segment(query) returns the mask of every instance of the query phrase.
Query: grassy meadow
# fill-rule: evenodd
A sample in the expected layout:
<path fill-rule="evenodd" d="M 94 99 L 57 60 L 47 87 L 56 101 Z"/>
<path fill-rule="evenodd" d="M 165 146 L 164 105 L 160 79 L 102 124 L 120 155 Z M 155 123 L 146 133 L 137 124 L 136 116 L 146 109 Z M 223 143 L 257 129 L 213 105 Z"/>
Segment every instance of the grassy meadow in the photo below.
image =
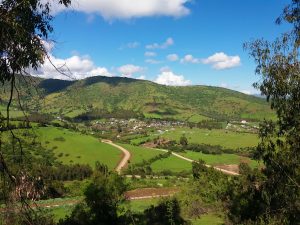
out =
<path fill-rule="evenodd" d="M 168 139 L 173 140 L 179 141 L 181 136 L 185 135 L 190 143 L 194 143 L 215 145 L 219 145 L 225 148 L 237 149 L 243 147 L 253 147 L 257 145 L 258 141 L 257 134 L 247 133 L 240 133 L 226 130 L 222 129 L 211 129 L 213 130 L 195 128 L 191 129 L 187 128 L 177 128 L 174 130 L 170 130 L 162 134 L 161 136 Z"/>
<path fill-rule="evenodd" d="M 157 161 L 151 164 L 151 167 L 154 172 L 160 172 L 165 170 L 169 170 L 173 172 L 190 171 L 191 171 L 192 167 L 192 164 L 189 162 L 179 158 L 173 155 L 170 156 L 170 157 L 163 159 Z"/>
<path fill-rule="evenodd" d="M 192 219 L 192 224 L 195 225 L 220 225 L 224 224 L 224 220 L 221 216 L 211 213 L 207 214 L 205 214 L 200 217 L 200 218 L 193 220 Z"/>
<path fill-rule="evenodd" d="M 121 154 L 119 150 L 112 146 L 101 142 L 97 138 L 79 133 L 67 130 L 67 129 L 52 127 L 41 127 L 36 131 L 40 138 L 42 145 L 47 148 L 52 148 L 55 154 L 59 161 L 66 164 L 73 163 L 88 164 L 93 167 L 94 167 L 96 161 L 106 164 L 110 169 L 116 168 L 115 167 L 121 158 Z"/>
<path fill-rule="evenodd" d="M 128 150 L 131 154 L 131 156 L 130 163 L 134 164 L 135 163 L 140 163 L 144 161 L 142 160 L 147 160 L 156 156 L 162 153 L 162 152 L 150 149 L 140 146 L 135 146 L 127 144 L 117 144 L 123 147 Z"/>
<path fill-rule="evenodd" d="M 23 112 L 20 110 L 12 106 L 10 108 L 9 116 L 10 118 L 14 118 L 23 117 L 24 116 L 24 112 Z M 6 111 L 7 109 L 5 105 L 1 105 L 0 103 L 0 112 L 5 118 L 7 115 L 7 111 Z"/>
<path fill-rule="evenodd" d="M 246 157 L 242 157 L 234 154 L 224 154 L 216 155 L 208 154 L 204 154 L 201 152 L 185 151 L 187 152 L 178 153 L 181 155 L 185 157 L 190 159 L 197 160 L 201 159 L 205 161 L 207 164 L 211 165 L 230 164 L 238 164 L 243 163 L 241 162 L 247 163 L 252 167 L 256 167 L 258 166 L 258 162 L 254 160 L 252 160 Z"/>

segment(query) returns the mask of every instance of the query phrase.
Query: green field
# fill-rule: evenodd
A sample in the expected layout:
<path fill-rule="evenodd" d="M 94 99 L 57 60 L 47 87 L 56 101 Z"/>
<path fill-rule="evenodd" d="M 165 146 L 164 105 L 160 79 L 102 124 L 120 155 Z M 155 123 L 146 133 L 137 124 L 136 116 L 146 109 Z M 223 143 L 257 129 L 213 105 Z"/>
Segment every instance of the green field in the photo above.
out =
<path fill-rule="evenodd" d="M 193 129 L 185 128 L 176 128 L 175 130 L 171 130 L 161 135 L 163 137 L 168 139 L 173 140 L 179 141 L 181 136 L 184 135 L 188 138 L 189 143 L 194 143 L 215 145 L 219 145 L 225 148 L 230 148 L 235 149 L 241 147 L 252 147 L 257 145 L 258 141 L 257 134 L 247 133 L 240 133 L 231 131 L 215 129 L 211 130 L 194 128 Z"/>
<path fill-rule="evenodd" d="M 154 157 L 162 153 L 162 152 L 154 150 L 139 146 L 134 146 L 127 144 L 118 144 L 126 149 L 131 153 L 131 157 L 130 161 L 132 164 L 139 163 L 143 162 L 143 160 L 149 160 L 149 159 Z"/>
<path fill-rule="evenodd" d="M 57 222 L 61 219 L 64 219 L 68 214 L 69 216 L 74 208 L 74 206 L 62 206 L 60 207 L 52 208 L 51 211 L 51 215 L 52 213 L 55 222 Z"/>
<path fill-rule="evenodd" d="M 250 163 L 248 164 L 253 167 L 257 167 L 258 166 L 258 162 L 254 160 L 252 160 L 246 157 L 242 157 L 234 154 L 224 154 L 216 155 L 208 154 L 204 154 L 200 152 L 187 151 L 179 154 L 190 159 L 197 160 L 201 159 L 204 160 L 207 164 L 211 165 L 230 164 L 238 164 L 242 162 Z"/>
<path fill-rule="evenodd" d="M 141 213 L 146 209 L 150 207 L 152 205 L 157 205 L 160 199 L 158 198 L 153 198 L 151 199 L 144 199 L 138 200 L 128 201 L 124 204 L 125 208 L 130 210 L 135 213 Z"/>
<path fill-rule="evenodd" d="M 105 164 L 111 169 L 115 168 L 120 159 L 121 155 L 120 151 L 112 146 L 101 142 L 97 139 L 91 136 L 85 135 L 67 130 L 67 129 L 52 127 L 44 127 L 36 129 L 36 131 L 40 138 L 41 142 L 44 147 L 51 148 L 53 149 L 55 154 L 58 158 L 58 160 L 65 164 L 74 163 L 88 164 L 94 167 L 96 161 L 98 161 Z M 59 157 L 62 152 L 63 156 Z"/>
<path fill-rule="evenodd" d="M 151 167 L 154 172 L 160 172 L 164 170 L 170 170 L 173 172 L 179 172 L 185 170 L 191 170 L 191 163 L 187 162 L 172 155 L 170 157 L 163 159 L 157 161 L 151 164 Z M 154 149 L 150 149 L 145 147 L 128 145 L 129 144 L 120 144 L 118 145 L 122 146 L 132 153 L 132 157 L 130 161 L 132 162 L 130 163 L 139 163 L 144 161 L 142 160 L 147 160 L 160 154 L 164 154 L 165 152 Z"/>
<path fill-rule="evenodd" d="M 24 113 L 18 109 L 12 106 L 13 107 L 10 107 L 9 117 L 12 118 L 23 117 L 24 115 Z M 5 110 L 7 110 L 5 105 L 0 105 L 0 112 L 5 118 L 7 115 L 7 111 Z"/>
<path fill-rule="evenodd" d="M 179 158 L 172 155 L 170 157 L 163 159 L 157 161 L 152 164 L 151 165 L 152 170 L 155 172 L 160 172 L 164 170 L 169 170 L 173 172 L 190 171 L 192 168 L 192 164 L 189 162 Z"/>
<path fill-rule="evenodd" d="M 73 118 L 81 114 L 87 112 L 85 110 L 81 109 L 76 109 L 69 112 L 64 114 L 64 116 L 66 116 L 72 118 Z"/>
<path fill-rule="evenodd" d="M 199 219 L 192 220 L 192 224 L 195 225 L 219 225 L 224 224 L 224 221 L 222 217 L 218 215 L 210 213 L 211 214 L 206 214 L 202 215 Z"/>

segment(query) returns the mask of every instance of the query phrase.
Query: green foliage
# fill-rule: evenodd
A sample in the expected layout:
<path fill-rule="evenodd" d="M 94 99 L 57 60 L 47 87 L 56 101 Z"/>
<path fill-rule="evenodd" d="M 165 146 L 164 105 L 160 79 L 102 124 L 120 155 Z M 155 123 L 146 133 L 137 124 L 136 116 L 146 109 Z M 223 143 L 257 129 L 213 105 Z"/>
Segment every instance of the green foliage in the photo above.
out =
<path fill-rule="evenodd" d="M 162 202 L 156 206 L 152 206 L 144 211 L 144 214 L 141 221 L 139 221 L 139 224 L 144 225 L 142 224 L 149 225 L 151 224 L 156 225 L 183 225 L 188 223 L 181 217 L 180 212 L 180 208 L 178 200 L 175 198 L 172 199 L 168 199 Z"/>
<path fill-rule="evenodd" d="M 178 198 L 183 211 L 183 215 L 187 218 L 195 220 L 200 217 L 200 218 L 208 213 L 221 214 L 224 212 L 224 207 L 222 201 L 228 189 L 228 184 L 232 177 L 225 175 L 220 172 L 215 170 L 212 168 L 207 168 L 201 160 L 193 163 L 193 179 L 191 179 L 183 186 Z"/>
<path fill-rule="evenodd" d="M 77 205 L 70 215 L 65 220 L 60 220 L 59 225 L 91 225 L 122 224 L 122 220 L 118 213 L 118 207 L 124 200 L 123 194 L 126 190 L 126 186 L 123 178 L 113 173 L 109 174 L 105 174 L 98 172 L 95 176 L 93 181 L 86 189 L 84 193 L 85 197 L 84 203 Z"/>
<path fill-rule="evenodd" d="M 52 140 L 57 141 L 59 141 L 64 142 L 65 140 L 65 138 L 63 137 L 57 137 Z"/>
<path fill-rule="evenodd" d="M 42 39 L 47 39 L 49 34 L 53 31 L 53 29 L 50 23 L 53 17 L 50 14 L 50 2 L 42 2 L 38 0 L 32 1 L 5 0 L 1 2 L 0 9 L 0 51 L 0 55 L 6 57 L 0 57 L 0 81 L 2 84 L 6 81 L 14 81 L 16 74 L 23 74 L 26 68 L 32 68 L 37 69 L 41 62 L 43 63 L 44 58 L 47 53 Z M 66 6 L 70 5 L 70 0 L 57 1 L 57 2 Z"/>
<path fill-rule="evenodd" d="M 205 172 L 207 168 L 206 169 L 205 162 L 202 160 L 198 160 L 200 161 L 194 162 L 192 164 L 192 172 L 194 179 L 198 179 L 200 178 L 200 174 L 203 172 Z"/>
<path fill-rule="evenodd" d="M 180 139 L 179 143 L 184 147 L 188 145 L 188 141 L 185 135 L 184 135 L 180 137 Z"/>
<path fill-rule="evenodd" d="M 236 223 L 259 224 L 300 224 L 300 153 L 300 103 L 299 99 L 300 93 L 300 88 L 299 43 L 299 38 L 300 34 L 299 29 L 299 0 L 293 0 L 291 4 L 285 9 L 281 18 L 294 25 L 294 29 L 290 32 L 283 35 L 272 43 L 264 40 L 257 40 L 246 45 L 249 50 L 257 65 L 256 71 L 261 77 L 261 82 L 255 84 L 271 104 L 272 109 L 276 111 L 278 121 L 273 121 L 265 120 L 261 125 L 259 136 L 260 142 L 255 153 L 256 158 L 263 160 L 265 167 L 261 172 L 244 170 L 246 174 L 240 178 L 241 180 L 232 184 L 232 190 L 230 195 L 230 219 Z"/>

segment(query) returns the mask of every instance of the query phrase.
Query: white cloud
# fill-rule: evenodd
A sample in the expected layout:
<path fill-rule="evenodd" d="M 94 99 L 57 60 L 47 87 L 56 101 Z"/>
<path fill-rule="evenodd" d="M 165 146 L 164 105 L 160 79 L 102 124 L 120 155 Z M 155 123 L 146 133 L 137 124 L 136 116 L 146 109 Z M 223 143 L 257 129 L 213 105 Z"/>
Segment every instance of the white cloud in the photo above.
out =
<path fill-rule="evenodd" d="M 205 64 L 211 64 L 214 69 L 219 70 L 228 69 L 236 67 L 240 65 L 240 57 L 238 56 L 229 56 L 222 52 L 218 52 L 220 53 L 215 53 L 215 54 L 201 61 Z"/>
<path fill-rule="evenodd" d="M 140 46 L 140 43 L 138 42 L 130 42 L 129 44 L 128 42 L 126 46 L 129 48 L 136 48 Z"/>
<path fill-rule="evenodd" d="M 126 44 L 121 46 L 120 48 L 119 46 L 119 50 L 123 50 L 127 48 L 131 49 L 138 48 L 140 45 L 140 43 L 136 41 L 134 42 L 130 42 Z"/>
<path fill-rule="evenodd" d="M 242 90 L 241 92 L 245 94 L 250 95 L 252 94 L 251 91 L 247 90 Z"/>
<path fill-rule="evenodd" d="M 184 63 L 189 63 L 196 64 L 201 62 L 201 60 L 197 58 L 194 58 L 192 55 L 188 54 L 189 55 L 185 55 L 183 59 L 181 59 L 181 62 Z"/>
<path fill-rule="evenodd" d="M 160 72 L 170 72 L 171 71 L 170 67 L 166 66 L 165 66 L 161 68 L 160 67 Z"/>
<path fill-rule="evenodd" d="M 55 45 L 56 44 L 52 41 L 48 41 L 42 40 L 42 44 L 43 44 L 45 49 L 47 52 L 51 52 L 53 49 Z"/>
<path fill-rule="evenodd" d="M 73 10 L 90 14 L 99 14 L 105 19 L 110 21 L 116 19 L 128 19 L 146 17 L 157 16 L 161 16 L 180 17 L 188 15 L 190 12 L 186 5 L 190 0 L 79 0 L 72 2 L 72 7 L 66 9 L 58 4 L 53 4 L 53 12 L 58 13 L 64 10 Z"/>
<path fill-rule="evenodd" d="M 140 76 L 135 79 L 144 80 L 147 78 L 143 75 Z"/>
<path fill-rule="evenodd" d="M 221 82 L 220 87 L 227 88 L 228 88 L 228 84 L 226 83 L 222 83 Z"/>
<path fill-rule="evenodd" d="M 155 57 L 157 54 L 154 52 L 147 51 L 147 53 L 146 51 L 144 55 L 147 57 Z"/>
<path fill-rule="evenodd" d="M 153 59 L 146 59 L 145 62 L 151 64 L 158 64 L 163 63 L 161 61 Z"/>
<path fill-rule="evenodd" d="M 104 67 L 97 67 L 91 59 L 87 56 L 81 56 L 75 55 L 68 58 L 64 59 L 57 58 L 49 53 L 49 58 L 50 59 L 46 58 L 44 64 L 40 66 L 37 71 L 29 70 L 28 72 L 34 75 L 44 78 L 62 79 L 66 80 L 75 79 L 82 79 L 93 76 L 114 76 Z"/>
<path fill-rule="evenodd" d="M 95 15 L 93 14 L 91 14 L 87 16 L 86 21 L 86 22 L 90 24 L 91 23 L 95 20 Z"/>
<path fill-rule="evenodd" d="M 190 85 L 191 83 L 190 81 L 185 79 L 182 75 L 177 75 L 175 74 L 171 71 L 162 71 L 154 81 L 155 82 L 159 84 L 167 85 L 172 86 L 183 86 Z"/>
<path fill-rule="evenodd" d="M 147 45 L 146 44 L 146 49 L 165 49 L 173 45 L 174 44 L 174 40 L 172 38 L 168 38 L 166 41 L 160 44 L 156 43 L 151 44 Z"/>
<path fill-rule="evenodd" d="M 134 74 L 141 72 L 145 71 L 144 70 L 144 68 L 142 68 L 142 67 L 130 64 L 126 64 L 128 65 L 124 65 L 118 68 L 118 72 L 122 75 L 120 76 L 129 77 L 130 77 Z"/>
<path fill-rule="evenodd" d="M 170 61 L 175 62 L 173 61 L 178 61 L 179 60 L 179 56 L 176 54 L 170 54 L 167 56 L 167 60 Z"/>

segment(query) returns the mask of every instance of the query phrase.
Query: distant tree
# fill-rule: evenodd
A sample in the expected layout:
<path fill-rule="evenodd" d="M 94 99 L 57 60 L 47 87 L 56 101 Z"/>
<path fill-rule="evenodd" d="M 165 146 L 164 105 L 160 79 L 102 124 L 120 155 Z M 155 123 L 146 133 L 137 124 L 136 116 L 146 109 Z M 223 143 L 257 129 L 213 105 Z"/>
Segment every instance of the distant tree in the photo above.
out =
<path fill-rule="evenodd" d="M 257 171 L 250 173 L 248 169 L 244 167 L 243 171 L 247 173 L 240 178 L 243 185 L 236 183 L 233 184 L 231 195 L 230 212 L 230 218 L 234 223 L 251 224 L 300 224 L 300 87 L 300 69 L 299 56 L 300 34 L 300 0 L 292 0 L 290 5 L 285 8 L 277 23 L 285 21 L 293 25 L 293 31 L 284 34 L 271 43 L 264 40 L 257 40 L 245 45 L 257 64 L 256 73 L 261 75 L 261 81 L 255 84 L 255 85 L 267 99 L 271 106 L 275 110 L 278 119 L 274 121 L 269 121 L 265 120 L 260 126 L 260 133 L 259 131 L 260 142 L 254 154 L 256 158 L 263 161 L 264 167 L 261 174 Z"/>
<path fill-rule="evenodd" d="M 107 165 L 103 164 L 98 161 L 96 161 L 95 165 L 95 169 L 96 171 L 101 173 L 106 176 L 110 173 L 109 172 Z"/>
<path fill-rule="evenodd" d="M 195 179 L 199 179 L 200 175 L 201 172 L 205 172 L 207 169 L 206 165 L 205 167 L 205 162 L 202 160 L 198 160 L 200 161 L 194 162 L 192 164 L 192 172 L 193 176 Z"/>
<path fill-rule="evenodd" d="M 187 146 L 188 145 L 188 141 L 186 137 L 187 136 L 182 135 L 184 136 L 181 136 L 180 140 L 180 144 L 183 146 Z"/>
<path fill-rule="evenodd" d="M 117 132 L 120 133 L 122 132 L 122 128 L 120 124 L 118 124 L 117 127 Z"/>

